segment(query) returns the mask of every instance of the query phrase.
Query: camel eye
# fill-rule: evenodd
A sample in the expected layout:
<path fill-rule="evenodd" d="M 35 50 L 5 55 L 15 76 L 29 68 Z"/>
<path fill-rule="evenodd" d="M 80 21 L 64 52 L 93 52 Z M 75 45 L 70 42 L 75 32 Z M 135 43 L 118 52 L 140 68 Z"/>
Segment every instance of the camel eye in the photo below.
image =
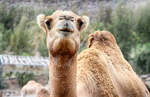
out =
<path fill-rule="evenodd" d="M 78 19 L 77 21 L 78 25 L 78 29 L 81 30 L 82 26 L 84 23 L 81 19 Z"/>
<path fill-rule="evenodd" d="M 51 29 L 51 25 L 52 19 L 48 19 L 50 20 L 46 20 L 45 25 L 46 23 L 47 28 L 50 30 Z"/>
<path fill-rule="evenodd" d="M 71 17 L 70 19 L 73 23 L 74 21 L 74 17 Z"/>

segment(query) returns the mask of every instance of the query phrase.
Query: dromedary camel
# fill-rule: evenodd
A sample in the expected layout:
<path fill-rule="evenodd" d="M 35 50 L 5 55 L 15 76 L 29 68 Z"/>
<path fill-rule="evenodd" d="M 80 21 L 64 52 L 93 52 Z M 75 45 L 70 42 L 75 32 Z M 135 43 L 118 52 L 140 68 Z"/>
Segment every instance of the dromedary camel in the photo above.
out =
<path fill-rule="evenodd" d="M 46 38 L 50 61 L 49 67 L 50 87 L 50 97 L 148 97 L 149 93 L 143 83 L 138 77 L 126 60 L 124 58 L 117 44 L 115 39 L 112 34 L 106 31 L 99 32 L 98 31 L 91 35 L 89 41 L 89 48 L 81 53 L 77 59 L 77 51 L 79 47 L 80 41 L 80 32 L 87 27 L 89 18 L 85 16 L 79 16 L 70 11 L 55 11 L 51 16 L 39 15 L 37 19 L 39 25 L 46 33 Z M 39 93 L 39 97 L 43 95 Z"/>
<path fill-rule="evenodd" d="M 37 94 L 40 90 L 46 88 L 44 87 L 40 84 L 32 80 L 30 81 L 24 86 L 23 87 L 21 90 L 21 97 L 36 97 Z"/>
<path fill-rule="evenodd" d="M 96 31 L 96 32 L 90 35 L 89 42 L 89 48 L 85 50 L 78 56 L 77 75 L 77 88 L 78 97 L 150 97 L 147 89 L 141 80 L 136 74 L 133 70 L 129 63 L 125 60 L 120 49 L 119 48 L 114 37 L 110 32 L 106 31 Z"/>
<path fill-rule="evenodd" d="M 80 34 L 83 30 L 87 28 L 89 22 L 89 18 L 86 16 L 79 16 L 74 13 L 70 11 L 56 11 L 50 16 L 40 15 L 37 17 L 37 21 L 39 25 L 46 33 L 46 39 L 49 56 L 50 60 L 49 67 L 49 73 L 50 81 L 49 79 L 50 89 L 50 97 L 77 97 L 76 88 L 76 81 L 77 61 L 77 52 L 80 45 Z M 43 94 L 41 94 L 39 93 L 39 97 Z"/>

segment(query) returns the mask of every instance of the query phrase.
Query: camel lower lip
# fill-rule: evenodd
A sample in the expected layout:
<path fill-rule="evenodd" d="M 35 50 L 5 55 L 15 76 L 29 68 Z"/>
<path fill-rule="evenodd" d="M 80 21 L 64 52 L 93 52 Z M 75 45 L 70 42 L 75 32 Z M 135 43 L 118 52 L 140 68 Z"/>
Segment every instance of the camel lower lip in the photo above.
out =
<path fill-rule="evenodd" d="M 61 31 L 61 33 L 65 36 L 67 36 L 71 33 L 67 32 Z"/>
<path fill-rule="evenodd" d="M 61 30 L 59 31 L 66 32 L 72 32 L 69 30 Z"/>

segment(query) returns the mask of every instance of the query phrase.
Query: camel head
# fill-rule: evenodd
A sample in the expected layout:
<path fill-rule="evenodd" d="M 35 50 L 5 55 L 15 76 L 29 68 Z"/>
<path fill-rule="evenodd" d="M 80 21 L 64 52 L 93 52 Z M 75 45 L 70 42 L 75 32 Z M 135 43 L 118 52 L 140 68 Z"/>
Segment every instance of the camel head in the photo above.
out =
<path fill-rule="evenodd" d="M 37 22 L 40 27 L 40 29 L 41 27 L 46 34 L 46 37 L 47 47 L 51 55 L 52 54 L 53 56 L 60 55 L 66 55 L 64 54 L 74 55 L 77 51 L 79 47 L 80 43 L 80 34 L 83 30 L 87 28 L 89 22 L 89 18 L 86 16 L 80 16 L 76 14 L 71 11 L 65 11 L 57 10 L 59 11 L 55 11 L 51 16 L 46 16 L 42 14 L 37 16 Z"/>

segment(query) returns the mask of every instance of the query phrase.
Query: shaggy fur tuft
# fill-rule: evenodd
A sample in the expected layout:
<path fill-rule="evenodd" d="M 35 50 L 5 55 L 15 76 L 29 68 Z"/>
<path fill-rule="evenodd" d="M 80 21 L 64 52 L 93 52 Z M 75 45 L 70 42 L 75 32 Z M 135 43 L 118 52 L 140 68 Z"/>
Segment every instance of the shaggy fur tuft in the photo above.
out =
<path fill-rule="evenodd" d="M 84 29 L 85 31 L 88 27 L 90 22 L 90 18 L 87 16 L 82 16 L 82 19 L 83 17 L 86 23 L 87 23 Z"/>
<path fill-rule="evenodd" d="M 45 19 L 45 15 L 43 14 L 39 14 L 37 17 L 37 24 L 38 24 L 41 29 L 44 24 Z"/>

